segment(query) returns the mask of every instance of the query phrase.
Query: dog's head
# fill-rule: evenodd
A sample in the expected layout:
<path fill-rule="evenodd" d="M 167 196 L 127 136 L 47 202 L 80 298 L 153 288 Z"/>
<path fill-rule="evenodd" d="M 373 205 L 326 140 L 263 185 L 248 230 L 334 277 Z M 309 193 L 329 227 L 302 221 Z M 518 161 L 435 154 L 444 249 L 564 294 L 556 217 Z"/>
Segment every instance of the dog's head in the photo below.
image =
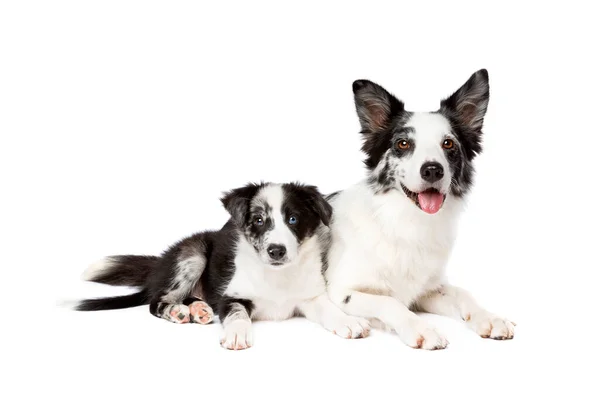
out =
<path fill-rule="evenodd" d="M 356 107 L 364 138 L 363 151 L 367 154 L 366 165 L 370 172 L 370 182 L 378 193 L 384 193 L 390 190 L 400 190 L 424 212 L 434 214 L 441 209 L 447 196 L 462 196 L 467 193 L 472 183 L 473 173 L 472 160 L 481 150 L 481 140 L 483 120 L 487 109 L 489 94 L 488 74 L 486 70 L 480 70 L 472 75 L 464 85 L 448 98 L 441 101 L 440 109 L 434 112 L 420 113 L 406 111 L 403 103 L 379 85 L 366 80 L 358 80 L 353 83 Z"/>
<path fill-rule="evenodd" d="M 224 206 L 232 216 L 232 220 L 241 231 L 247 240 L 254 248 L 260 259 L 265 263 L 275 268 L 279 268 L 290 265 L 298 257 L 302 250 L 302 246 L 309 238 L 313 237 L 318 227 L 322 224 L 328 226 L 332 216 L 332 209 L 316 187 L 295 183 L 278 184 L 270 183 L 252 184 L 228 192 L 221 200 Z"/>

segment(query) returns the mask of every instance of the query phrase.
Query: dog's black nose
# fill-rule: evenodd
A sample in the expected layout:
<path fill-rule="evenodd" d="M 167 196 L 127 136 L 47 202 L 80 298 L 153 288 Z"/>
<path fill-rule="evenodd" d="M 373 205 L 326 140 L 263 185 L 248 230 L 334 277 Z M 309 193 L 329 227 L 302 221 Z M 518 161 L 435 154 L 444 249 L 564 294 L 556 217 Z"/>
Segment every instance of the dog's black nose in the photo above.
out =
<path fill-rule="evenodd" d="M 274 260 L 280 260 L 284 257 L 286 253 L 286 249 L 285 246 L 281 245 L 272 244 L 268 246 L 267 251 L 270 257 Z"/>
<path fill-rule="evenodd" d="M 422 165 L 420 170 L 421 176 L 424 180 L 433 183 L 439 180 L 443 177 L 444 173 L 443 168 L 441 164 L 437 162 L 427 162 Z"/>

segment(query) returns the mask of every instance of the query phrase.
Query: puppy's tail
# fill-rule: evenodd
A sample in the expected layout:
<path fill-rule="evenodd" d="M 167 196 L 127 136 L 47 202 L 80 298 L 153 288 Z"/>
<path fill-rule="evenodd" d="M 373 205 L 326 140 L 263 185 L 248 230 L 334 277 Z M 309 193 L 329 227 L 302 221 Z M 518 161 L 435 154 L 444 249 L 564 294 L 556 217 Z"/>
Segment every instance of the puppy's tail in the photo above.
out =
<path fill-rule="evenodd" d="M 88 267 L 84 272 L 82 278 L 87 281 L 95 282 L 115 286 L 145 286 L 152 267 L 159 262 L 160 258 L 155 256 L 121 255 L 106 257 Z"/>
<path fill-rule="evenodd" d="M 93 311 L 108 310 L 128 308 L 148 304 L 148 297 L 146 289 L 129 295 L 113 297 L 90 299 L 80 301 L 74 309 L 78 311 Z"/>

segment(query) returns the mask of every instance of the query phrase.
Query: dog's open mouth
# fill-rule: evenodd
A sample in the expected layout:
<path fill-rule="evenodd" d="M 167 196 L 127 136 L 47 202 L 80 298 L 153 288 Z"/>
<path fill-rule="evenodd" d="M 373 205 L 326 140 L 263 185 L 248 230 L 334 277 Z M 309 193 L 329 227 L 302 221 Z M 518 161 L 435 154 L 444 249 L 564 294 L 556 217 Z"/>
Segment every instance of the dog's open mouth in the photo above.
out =
<path fill-rule="evenodd" d="M 435 214 L 440 210 L 444 203 L 446 196 L 434 188 L 430 188 L 426 190 L 419 193 L 412 192 L 403 185 L 401 185 L 403 190 L 407 197 L 411 199 L 420 209 L 429 214 Z"/>

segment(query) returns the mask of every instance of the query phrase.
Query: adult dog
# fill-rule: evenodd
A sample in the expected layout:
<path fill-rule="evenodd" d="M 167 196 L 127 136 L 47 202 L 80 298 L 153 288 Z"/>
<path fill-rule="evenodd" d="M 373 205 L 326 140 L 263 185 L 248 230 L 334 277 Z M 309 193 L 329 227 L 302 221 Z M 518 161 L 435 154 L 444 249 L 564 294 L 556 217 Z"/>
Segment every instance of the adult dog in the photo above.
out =
<path fill-rule="evenodd" d="M 366 179 L 347 189 L 329 196 L 334 212 L 331 228 L 332 241 L 328 254 L 326 275 L 331 299 L 349 314 L 371 319 L 373 325 L 379 322 L 399 335 L 403 342 L 414 348 L 439 349 L 447 347 L 448 341 L 431 326 L 413 312 L 417 310 L 463 319 L 479 336 L 497 339 L 512 339 L 514 332 L 514 324 L 489 312 L 477 304 L 467 291 L 446 283 L 444 271 L 455 239 L 457 223 L 473 180 L 473 158 L 482 151 L 481 141 L 483 120 L 487 109 L 489 94 L 488 72 L 480 69 L 467 82 L 451 96 L 441 101 L 439 111 L 420 113 L 407 111 L 403 103 L 379 85 L 366 80 L 357 80 L 353 84 L 356 108 L 362 129 L 368 174 Z"/>

